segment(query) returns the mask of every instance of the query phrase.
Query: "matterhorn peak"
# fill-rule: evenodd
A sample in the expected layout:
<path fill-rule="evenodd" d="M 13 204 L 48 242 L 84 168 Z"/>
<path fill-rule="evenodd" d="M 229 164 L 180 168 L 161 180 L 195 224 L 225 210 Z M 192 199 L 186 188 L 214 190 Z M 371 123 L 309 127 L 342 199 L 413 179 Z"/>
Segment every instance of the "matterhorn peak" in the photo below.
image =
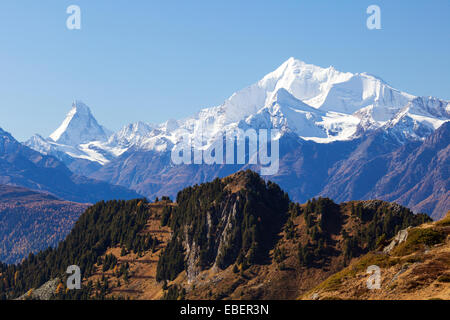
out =
<path fill-rule="evenodd" d="M 99 124 L 94 117 L 89 107 L 81 101 L 76 100 L 72 103 L 72 107 L 64 120 L 57 130 L 56 130 L 49 136 L 53 141 L 62 144 L 74 146 L 93 141 L 103 141 L 107 140 L 110 134 L 109 131 Z"/>
<path fill-rule="evenodd" d="M 70 111 L 75 111 L 76 113 L 87 114 L 91 114 L 91 111 L 89 107 L 81 101 L 79 100 L 74 100 L 72 104 L 72 110 Z"/>

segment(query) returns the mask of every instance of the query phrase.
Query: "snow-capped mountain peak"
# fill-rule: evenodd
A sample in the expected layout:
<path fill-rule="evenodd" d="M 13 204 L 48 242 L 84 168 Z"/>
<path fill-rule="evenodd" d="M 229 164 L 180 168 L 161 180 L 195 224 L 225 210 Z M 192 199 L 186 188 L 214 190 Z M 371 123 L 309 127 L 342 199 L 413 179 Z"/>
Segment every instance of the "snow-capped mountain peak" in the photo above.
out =
<path fill-rule="evenodd" d="M 99 124 L 92 114 L 90 109 L 87 105 L 80 101 L 75 101 L 72 105 L 71 109 L 62 123 L 50 136 L 53 141 L 62 144 L 74 146 L 93 141 L 106 141 L 110 135 L 111 132 Z"/>
<path fill-rule="evenodd" d="M 259 83 L 268 91 L 277 92 L 281 87 L 285 89 L 298 99 L 316 108 L 320 107 L 327 93 L 334 84 L 347 81 L 354 75 L 351 73 L 338 71 L 333 67 L 324 68 L 310 64 L 304 62 L 291 57 L 278 68 L 264 77 Z"/>
<path fill-rule="evenodd" d="M 321 113 L 321 111 L 310 106 L 294 96 L 285 89 L 281 88 L 274 92 L 268 104 L 273 104 L 277 103 L 283 105 L 288 106 L 292 108 L 303 110 L 313 111 L 314 112 Z"/>
<path fill-rule="evenodd" d="M 329 91 L 334 84 L 348 81 L 354 74 L 341 72 L 332 67 L 326 68 L 319 67 L 293 58 L 290 58 L 274 71 L 268 74 L 256 83 L 246 88 L 235 93 L 222 105 L 222 109 L 225 110 L 227 122 L 231 122 L 238 121 L 253 114 L 266 105 L 275 93 L 280 89 L 285 89 L 296 98 L 315 108 L 320 108 L 326 98 Z"/>

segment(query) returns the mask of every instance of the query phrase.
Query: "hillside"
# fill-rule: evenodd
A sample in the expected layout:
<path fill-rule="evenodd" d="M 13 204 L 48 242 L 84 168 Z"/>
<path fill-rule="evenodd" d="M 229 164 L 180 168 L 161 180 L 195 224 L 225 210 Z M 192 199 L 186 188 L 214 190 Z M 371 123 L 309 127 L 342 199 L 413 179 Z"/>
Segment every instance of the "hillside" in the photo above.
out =
<path fill-rule="evenodd" d="M 21 296 L 35 298 L 33 292 L 43 285 L 56 298 L 64 299 L 111 298 L 154 299 L 295 299 L 307 293 L 331 276 L 344 269 L 359 258 L 374 250 L 405 228 L 431 222 L 430 218 L 424 214 L 415 215 L 407 208 L 391 203 L 376 200 L 354 201 L 338 204 L 326 198 L 313 199 L 302 205 L 290 201 L 282 190 L 275 184 L 262 180 L 256 173 L 245 171 L 208 183 L 187 188 L 179 193 L 175 204 L 166 199 L 153 203 L 142 200 L 100 202 L 86 210 L 65 240 L 55 249 L 50 249 L 28 258 L 18 266 L 1 266 L 0 294 L 9 299 Z M 79 265 L 83 275 L 83 289 L 78 291 L 64 291 L 65 268 L 73 264 Z"/>
<path fill-rule="evenodd" d="M 56 246 L 69 233 L 76 221 L 88 205 L 71 202 L 58 199 L 53 196 L 32 191 L 24 188 L 0 185 L 0 261 L 7 263 L 18 263 L 31 252 L 37 252 L 50 246 Z"/>
<path fill-rule="evenodd" d="M 375 251 L 353 261 L 351 265 L 328 279 L 302 296 L 301 299 L 365 299 L 410 300 L 437 299 L 450 300 L 450 211 L 446 218 L 438 222 L 424 224 L 407 230 L 408 235 L 404 241 L 394 246 L 392 250 Z M 369 276 L 366 271 L 369 265 L 376 265 L 381 268 L 381 288 L 376 290 L 369 290 L 366 283 Z"/>

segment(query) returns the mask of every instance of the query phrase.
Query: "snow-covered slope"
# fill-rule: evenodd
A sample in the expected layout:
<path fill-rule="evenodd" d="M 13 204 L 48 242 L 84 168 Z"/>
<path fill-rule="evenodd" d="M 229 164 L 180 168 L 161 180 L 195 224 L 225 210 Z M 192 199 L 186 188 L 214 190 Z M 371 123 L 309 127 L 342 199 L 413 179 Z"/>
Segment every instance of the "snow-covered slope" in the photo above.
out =
<path fill-rule="evenodd" d="M 380 79 L 366 73 L 356 74 L 338 71 L 332 67 L 323 68 L 290 58 L 278 68 L 254 84 L 235 93 L 220 106 L 204 109 L 189 118 L 181 120 L 170 120 L 160 125 L 152 125 L 141 122 L 128 125 L 116 133 L 112 134 L 98 123 L 87 106 L 81 102 L 77 101 L 59 128 L 47 140 L 37 135 L 25 143 L 35 150 L 62 158 L 61 153 L 73 158 L 86 159 L 103 165 L 129 150 L 138 150 L 162 152 L 170 151 L 180 140 L 181 133 L 187 130 L 193 139 L 202 136 L 207 143 L 211 143 L 227 130 L 237 128 L 278 128 L 283 133 L 295 133 L 300 139 L 311 140 L 321 143 L 353 139 L 371 130 L 383 128 L 391 132 L 401 140 L 422 139 L 450 118 L 450 102 L 430 97 L 426 98 L 418 97 L 396 90 Z"/>
<path fill-rule="evenodd" d="M 383 125 L 383 129 L 392 133 L 402 142 L 409 140 L 421 140 L 437 129 L 445 122 L 449 120 L 450 110 L 450 103 L 442 101 L 432 97 L 418 97 L 411 101 L 400 110 L 388 121 Z"/>
<path fill-rule="evenodd" d="M 323 111 L 320 109 L 316 109 L 304 103 L 296 98 L 285 89 L 280 88 L 272 97 L 265 107 L 261 109 L 254 115 L 249 116 L 245 121 L 251 128 L 273 128 L 281 130 L 281 132 L 292 132 L 301 138 L 307 140 L 313 140 L 317 142 L 326 142 L 336 140 L 347 140 L 356 132 L 359 119 L 352 115 L 331 111 Z"/>
<path fill-rule="evenodd" d="M 139 121 L 140 122 L 130 124 L 125 126 L 119 131 L 111 136 L 108 140 L 108 145 L 114 146 L 118 146 L 124 148 L 130 147 L 132 145 L 140 143 L 144 137 L 148 136 L 150 133 L 156 126 L 152 125 Z"/>

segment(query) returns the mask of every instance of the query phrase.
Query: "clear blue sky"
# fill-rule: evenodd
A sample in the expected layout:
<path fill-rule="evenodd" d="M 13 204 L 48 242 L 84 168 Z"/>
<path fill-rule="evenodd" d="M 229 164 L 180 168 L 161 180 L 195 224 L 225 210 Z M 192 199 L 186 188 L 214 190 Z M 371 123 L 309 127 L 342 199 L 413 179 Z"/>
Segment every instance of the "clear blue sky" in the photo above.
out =
<path fill-rule="evenodd" d="M 161 1 L 141 0 L 73 0 L 69 1 L 1 0 L 0 7 L 0 125 L 22 141 L 36 132 L 47 136 L 58 126 L 68 111 L 74 98 L 82 100 L 90 106 L 99 122 L 113 130 L 133 121 L 162 122 L 170 118 L 179 119 L 190 115 L 201 108 L 218 105 L 235 91 L 255 82 L 291 56 L 323 67 L 334 66 L 339 70 L 354 72 L 368 72 L 379 76 L 396 88 L 418 95 L 431 95 L 450 100 L 450 0 L 383 1 L 347 0 L 294 0 Z M 369 31 L 366 27 L 366 8 L 372 4 L 380 5 L 382 15 L 382 30 Z M 73 3 L 81 7 L 81 30 L 70 31 L 66 27 L 66 8 Z"/>

